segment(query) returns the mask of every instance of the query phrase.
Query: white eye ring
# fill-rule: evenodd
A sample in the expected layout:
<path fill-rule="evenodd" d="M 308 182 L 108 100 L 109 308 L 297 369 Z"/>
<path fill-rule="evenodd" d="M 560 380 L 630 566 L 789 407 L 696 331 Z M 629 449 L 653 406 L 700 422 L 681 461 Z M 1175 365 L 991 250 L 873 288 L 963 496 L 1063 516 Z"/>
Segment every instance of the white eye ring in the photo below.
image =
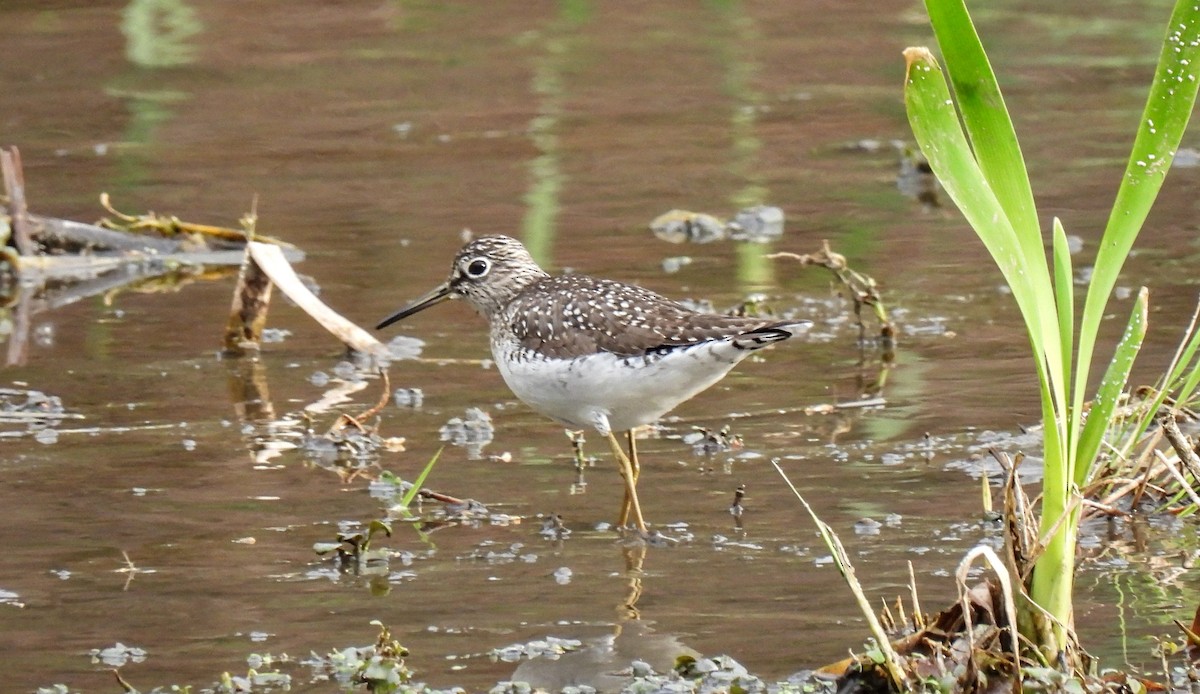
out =
<path fill-rule="evenodd" d="M 478 257 L 470 260 L 466 265 L 466 273 L 468 277 L 475 278 L 482 278 L 491 270 L 491 262 L 487 259 L 482 257 Z"/>

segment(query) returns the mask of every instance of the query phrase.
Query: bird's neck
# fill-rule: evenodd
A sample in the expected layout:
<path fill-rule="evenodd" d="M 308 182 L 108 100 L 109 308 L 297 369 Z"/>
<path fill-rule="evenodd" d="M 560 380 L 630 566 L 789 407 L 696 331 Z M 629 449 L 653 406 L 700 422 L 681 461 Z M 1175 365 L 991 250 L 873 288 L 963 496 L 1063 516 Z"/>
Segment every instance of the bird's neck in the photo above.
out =
<path fill-rule="evenodd" d="M 481 296 L 469 297 L 475 308 L 483 315 L 491 320 L 501 316 L 508 305 L 519 295 L 529 287 L 549 278 L 549 274 L 536 267 L 532 267 L 513 274 L 501 285 L 493 288 L 493 291 Z"/>

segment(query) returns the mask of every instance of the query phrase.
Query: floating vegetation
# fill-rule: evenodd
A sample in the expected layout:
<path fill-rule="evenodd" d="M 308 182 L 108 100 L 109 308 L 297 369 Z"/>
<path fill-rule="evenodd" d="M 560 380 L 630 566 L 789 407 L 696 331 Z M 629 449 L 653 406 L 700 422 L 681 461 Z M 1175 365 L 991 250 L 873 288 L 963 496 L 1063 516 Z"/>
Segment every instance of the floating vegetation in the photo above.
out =
<path fill-rule="evenodd" d="M 371 545 L 376 536 L 381 533 L 388 538 L 392 536 L 392 526 L 385 520 L 373 520 L 364 528 L 337 533 L 336 542 L 318 542 L 313 544 L 313 550 L 320 556 L 333 555 L 337 557 L 339 569 L 352 571 L 356 574 L 387 573 L 389 554 L 388 550 L 372 549 Z"/>
<path fill-rule="evenodd" d="M 544 638 L 522 643 L 513 644 L 491 650 L 488 654 L 493 660 L 510 663 L 525 659 L 530 659 L 540 657 L 556 658 L 567 653 L 579 650 L 583 645 L 581 640 L 548 636 Z"/>
<path fill-rule="evenodd" d="M 654 235 L 661 240 L 677 244 L 686 242 L 701 244 L 721 240 L 726 237 L 725 222 L 709 214 L 690 212 L 685 210 L 675 209 L 656 217 L 650 224 L 650 228 Z"/>
<path fill-rule="evenodd" d="M 373 694 L 390 694 L 394 692 L 409 691 L 402 688 L 412 679 L 412 674 L 405 664 L 404 658 L 409 655 L 408 650 L 392 637 L 389 629 L 378 620 L 370 623 L 380 628 L 375 645 L 366 647 L 351 647 L 331 652 L 324 656 L 314 654 L 304 663 L 344 688 L 363 686 Z M 415 691 L 424 691 L 426 687 L 422 686 Z"/>
<path fill-rule="evenodd" d="M 941 207 L 941 187 L 928 161 L 922 153 L 903 142 L 897 141 L 893 143 L 898 154 L 899 165 L 896 181 L 897 188 L 902 195 L 921 203 L 925 210 L 931 211 Z"/>

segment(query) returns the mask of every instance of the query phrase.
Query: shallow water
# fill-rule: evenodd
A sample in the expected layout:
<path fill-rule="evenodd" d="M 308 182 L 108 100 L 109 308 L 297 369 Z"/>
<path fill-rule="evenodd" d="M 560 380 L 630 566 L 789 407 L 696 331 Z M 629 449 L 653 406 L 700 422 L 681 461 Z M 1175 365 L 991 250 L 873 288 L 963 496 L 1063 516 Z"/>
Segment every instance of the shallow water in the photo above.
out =
<path fill-rule="evenodd" d="M 551 4 L 324 3 L 299 0 L 284 4 L 146 2 L 0 5 L 0 32 L 10 58 L 0 63 L 2 139 L 22 148 L 31 207 L 42 214 L 92 220 L 102 190 L 123 210 L 153 209 L 195 221 L 233 225 L 257 195 L 260 230 L 300 245 L 326 302 L 366 326 L 442 280 L 464 229 L 520 235 L 546 265 L 638 283 L 666 294 L 731 307 L 755 291 L 817 323 L 808 339 L 769 351 L 675 412 L 641 447 L 646 514 L 685 540 L 638 556 L 595 527 L 616 514 L 621 486 L 601 441 L 586 444 L 597 460 L 580 487 L 562 430 L 515 402 L 486 358 L 485 326 L 464 306 L 442 306 L 405 322 L 394 332 L 423 339 L 425 360 L 394 363 L 390 385 L 423 390 L 422 406 L 386 410 L 381 433 L 406 437 L 407 452 L 384 454 L 379 464 L 411 480 L 441 445 L 439 428 L 475 407 L 490 414 L 495 436 L 476 460 L 462 447 L 448 447 L 426 485 L 526 521 L 444 527 L 424 538 L 405 526 L 381 544 L 398 552 L 386 580 L 341 575 L 311 547 L 384 512 L 363 478 L 344 482 L 294 450 L 255 466 L 252 440 L 266 425 L 245 412 L 243 367 L 216 357 L 233 280 L 194 283 L 172 293 L 120 293 L 33 316 L 38 339 L 0 382 L 56 394 L 81 421 L 66 421 L 52 444 L 24 436 L 0 442 L 0 592 L 1 661 L 14 691 L 60 682 L 85 691 L 111 691 L 111 675 L 87 653 L 119 642 L 148 651 L 121 673 L 135 686 L 214 682 L 222 671 L 245 672 L 247 652 L 300 655 L 373 642 L 378 618 L 412 651 L 408 663 L 430 684 L 480 690 L 515 669 L 485 656 L 489 650 L 548 636 L 597 639 L 617 633 L 639 656 L 676 641 L 705 654 L 730 653 L 760 676 L 777 678 L 842 657 L 866 636 L 862 620 L 808 520 L 769 464 L 774 457 L 844 540 L 874 600 L 905 594 L 910 560 L 928 610 L 954 596 L 952 574 L 965 549 L 997 537 L 979 518 L 980 439 L 1037 452 L 1037 439 L 1015 437 L 1039 412 L 1018 318 L 989 260 L 954 211 L 927 208 L 897 191 L 894 140 L 908 138 L 900 91 L 903 47 L 932 41 L 918 4 L 883 3 Z M 1064 3 L 1051 13 L 1035 3 L 1002 2 L 976 12 L 1019 129 L 1043 215 L 1060 215 L 1091 257 L 1121 170 L 1169 9 L 1165 3 Z M 1148 635 L 1172 633 L 1197 603 L 1195 582 L 1171 572 L 1197 541 L 1194 522 L 1087 528 L 1102 544 L 1081 570 L 1079 620 L 1088 648 L 1113 665 L 1150 662 Z M 1173 171 L 1126 278 L 1151 287 L 1153 334 L 1138 376 L 1152 380 L 1193 307 L 1195 168 Z M 901 330 L 896 363 L 884 371 L 874 349 L 859 350 L 846 305 L 831 294 L 829 276 L 761 256 L 768 251 L 813 252 L 824 238 L 880 284 Z M 282 299 L 268 322 L 291 335 L 264 351 L 261 370 L 275 414 L 296 413 L 328 391 L 312 375 L 336 371 L 340 346 Z M 726 215 L 760 201 L 785 209 L 786 236 L 774 245 L 668 245 L 650 235 L 648 221 L 673 207 Z M 746 441 L 741 452 L 704 456 L 679 439 L 694 427 L 728 425 Z M 813 416 L 797 409 L 880 392 L 887 407 Z M 197 31 L 184 38 L 136 21 L 155 6 Z M 561 543 L 541 537 L 536 514 L 560 513 L 573 534 Z M 727 509 L 739 484 L 748 488 L 741 531 Z M 353 396 L 352 412 L 376 402 L 375 380 Z M 854 533 L 864 516 L 884 523 L 877 536 Z M 684 254 L 693 262 L 667 274 L 662 260 Z M 1131 303 L 1115 302 L 1113 335 Z M 124 573 L 123 551 L 141 571 Z"/>

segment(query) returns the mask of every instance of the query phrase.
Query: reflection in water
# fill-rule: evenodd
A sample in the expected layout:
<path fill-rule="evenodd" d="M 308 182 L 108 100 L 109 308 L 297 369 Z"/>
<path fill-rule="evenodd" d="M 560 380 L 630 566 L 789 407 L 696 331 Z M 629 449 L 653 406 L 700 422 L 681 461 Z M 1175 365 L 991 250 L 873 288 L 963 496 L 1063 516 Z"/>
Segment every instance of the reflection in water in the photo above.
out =
<path fill-rule="evenodd" d="M 717 12 L 719 20 L 729 30 L 718 33 L 722 38 L 717 44 L 718 57 L 725 70 L 724 89 L 733 102 L 730 125 L 733 148 L 730 171 L 743 182 L 742 187 L 731 194 L 730 200 L 734 209 L 766 203 L 769 192 L 762 182 L 757 156 L 763 145 L 755 131 L 762 96 L 751 84 L 758 67 L 752 51 L 762 39 L 754 20 L 736 0 L 711 0 L 709 4 Z M 766 257 L 767 251 L 758 244 L 740 242 L 737 246 L 737 276 L 744 292 L 774 284 L 773 264 Z"/>
<path fill-rule="evenodd" d="M 141 67 L 154 68 L 173 67 L 192 63 L 195 59 L 195 49 L 188 41 L 203 30 L 203 25 L 192 8 L 182 0 L 132 0 L 122 13 L 121 30 L 127 41 L 125 54 L 129 61 Z"/>
<path fill-rule="evenodd" d="M 524 197 L 527 208 L 522 225 L 522 239 L 534 260 L 542 266 L 552 266 L 550 250 L 553 242 L 560 205 L 559 199 L 564 180 L 560 167 L 560 145 L 557 131 L 565 95 L 562 73 L 573 43 L 567 36 L 575 33 L 591 12 L 590 3 L 583 0 L 562 0 L 559 4 L 559 17 L 547 30 L 548 36 L 542 40 L 543 53 L 536 62 L 531 88 L 538 100 L 538 114 L 529 125 L 530 137 L 539 154 L 529 164 L 531 184 Z"/>
<path fill-rule="evenodd" d="M 629 681 L 631 674 L 649 674 L 637 670 L 647 665 L 656 673 L 669 673 L 681 656 L 701 657 L 700 653 L 681 643 L 676 635 L 656 632 L 642 616 L 637 604 L 642 594 L 642 583 L 647 546 L 640 542 L 621 546 L 628 589 L 618 609 L 619 618 L 609 634 L 585 640 L 584 648 L 553 659 L 541 657 L 525 661 L 516 669 L 511 678 L 515 682 L 525 682 L 540 690 L 561 691 L 567 687 L 590 686 L 601 692 L 621 691 Z"/>
<path fill-rule="evenodd" d="M 177 67 L 194 63 L 197 51 L 189 41 L 205 29 L 193 9 L 183 0 L 131 0 L 122 13 L 121 31 L 126 40 L 125 56 L 137 68 L 158 69 Z M 136 84 L 117 83 L 106 90 L 109 94 L 125 99 L 131 117 L 123 135 L 123 143 L 140 144 L 152 143 L 160 126 L 174 117 L 173 105 L 188 99 L 191 94 L 171 87 L 146 85 L 147 75 L 139 71 L 131 78 Z M 135 150 L 121 150 L 119 184 L 115 189 L 133 188 L 147 179 L 144 163 L 146 155 Z"/>

